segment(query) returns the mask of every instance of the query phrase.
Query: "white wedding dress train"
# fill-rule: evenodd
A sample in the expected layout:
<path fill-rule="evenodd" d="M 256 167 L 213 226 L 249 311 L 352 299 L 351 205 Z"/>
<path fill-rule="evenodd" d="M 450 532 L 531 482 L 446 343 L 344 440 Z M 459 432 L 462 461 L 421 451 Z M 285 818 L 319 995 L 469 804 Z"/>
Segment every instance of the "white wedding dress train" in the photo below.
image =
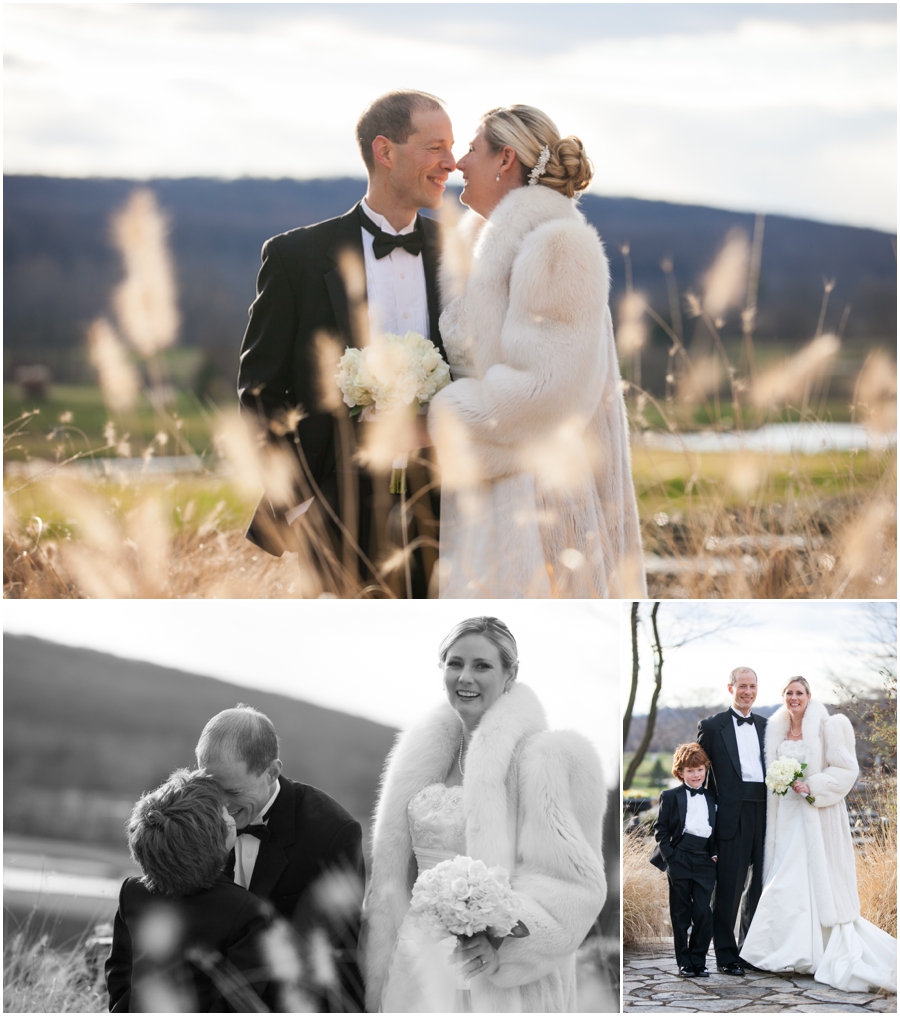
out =
<path fill-rule="evenodd" d="M 817 981 L 843 991 L 866 991 L 873 987 L 896 992 L 897 941 L 889 935 L 861 917 L 852 922 L 826 927 L 820 923 L 809 863 L 810 852 L 802 809 L 812 807 L 804 798 L 790 789 L 777 810 L 773 857 L 759 903 L 740 953 L 742 959 L 759 968 L 774 972 L 812 973 Z M 778 748 L 777 757 L 785 755 L 807 761 L 804 742 L 784 741 Z"/>

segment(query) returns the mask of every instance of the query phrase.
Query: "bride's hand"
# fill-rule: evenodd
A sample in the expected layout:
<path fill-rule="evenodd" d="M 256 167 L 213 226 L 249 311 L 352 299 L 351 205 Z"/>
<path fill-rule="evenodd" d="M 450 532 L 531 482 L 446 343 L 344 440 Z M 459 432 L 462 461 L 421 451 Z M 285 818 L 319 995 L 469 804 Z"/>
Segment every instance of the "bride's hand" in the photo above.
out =
<path fill-rule="evenodd" d="M 808 796 L 810 793 L 810 789 L 808 785 L 800 781 L 795 781 L 792 788 L 795 792 L 804 796 Z"/>
<path fill-rule="evenodd" d="M 490 943 L 484 933 L 480 933 L 469 939 L 459 939 L 454 954 L 461 971 L 468 978 L 486 973 L 492 975 L 499 967 L 499 959 L 496 951 Z"/>

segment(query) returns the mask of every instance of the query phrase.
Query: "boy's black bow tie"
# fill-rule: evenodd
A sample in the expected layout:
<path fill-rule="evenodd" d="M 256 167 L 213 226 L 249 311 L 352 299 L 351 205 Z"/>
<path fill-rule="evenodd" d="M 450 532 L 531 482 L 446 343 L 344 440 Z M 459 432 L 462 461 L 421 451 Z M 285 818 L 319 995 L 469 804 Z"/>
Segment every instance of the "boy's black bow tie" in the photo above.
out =
<path fill-rule="evenodd" d="M 360 206 L 359 215 L 362 226 L 374 236 L 373 249 L 376 259 L 380 259 L 388 255 L 398 247 L 402 247 L 416 257 L 420 254 L 424 245 L 424 231 L 419 224 L 412 232 L 396 235 L 387 233 L 369 219 Z"/>
<path fill-rule="evenodd" d="M 695 789 L 685 784 L 685 788 L 689 793 L 691 797 L 704 794 L 704 788 L 702 787 Z"/>

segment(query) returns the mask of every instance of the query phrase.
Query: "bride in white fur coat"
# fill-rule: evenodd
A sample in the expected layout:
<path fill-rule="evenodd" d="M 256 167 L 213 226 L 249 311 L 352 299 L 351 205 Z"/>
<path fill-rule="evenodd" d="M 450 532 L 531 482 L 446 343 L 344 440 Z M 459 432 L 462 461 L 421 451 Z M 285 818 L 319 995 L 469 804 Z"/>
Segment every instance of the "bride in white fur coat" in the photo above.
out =
<path fill-rule="evenodd" d="M 896 991 L 896 940 L 861 917 L 856 877 L 856 865 L 845 800 L 858 775 L 853 728 L 845 715 L 829 716 L 825 706 L 812 698 L 809 684 L 803 677 L 792 678 L 783 690 L 784 705 L 767 721 L 765 737 L 766 767 L 782 756 L 806 763 L 806 769 L 785 796 L 768 793 L 763 891 L 740 955 L 751 964 L 765 970 L 813 973 L 816 980 L 845 991 L 866 991 L 871 987 Z"/>
<path fill-rule="evenodd" d="M 472 211 L 445 248 L 441 278 L 446 308 L 439 322 L 454 381 L 431 401 L 429 425 L 442 471 L 440 591 L 441 597 L 638 597 L 646 595 L 638 517 L 631 472 L 628 433 L 609 305 L 609 269 L 601 240 L 579 211 L 575 196 L 589 184 L 593 169 L 577 137 L 562 138 L 550 118 L 533 107 L 519 105 L 486 113 L 467 154 L 457 163 L 466 180 L 461 199 Z M 471 259 L 460 253 L 459 236 L 478 233 Z"/>
<path fill-rule="evenodd" d="M 575 1012 L 575 954 L 603 906 L 607 890 L 600 845 L 605 791 L 599 759 L 589 741 L 573 731 L 548 732 L 544 711 L 531 689 L 517 683 L 517 644 L 506 626 L 493 617 L 463 620 L 444 640 L 440 653 L 447 702 L 400 736 L 388 759 L 374 823 L 372 865 L 363 911 L 367 1009 L 372 1012 Z M 528 928 L 528 937 L 503 939 L 496 948 L 484 933 L 459 944 L 451 934 L 438 935 L 409 910 L 413 885 L 419 873 L 459 854 L 509 871 L 517 917 Z"/>

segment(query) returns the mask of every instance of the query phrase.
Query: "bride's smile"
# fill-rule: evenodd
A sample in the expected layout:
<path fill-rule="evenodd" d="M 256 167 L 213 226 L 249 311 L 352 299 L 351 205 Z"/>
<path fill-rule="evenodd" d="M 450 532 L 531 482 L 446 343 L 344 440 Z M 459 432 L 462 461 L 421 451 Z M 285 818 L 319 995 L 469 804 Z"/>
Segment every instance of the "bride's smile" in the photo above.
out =
<path fill-rule="evenodd" d="M 469 733 L 473 731 L 483 715 L 497 700 L 512 681 L 512 676 L 505 670 L 497 647 L 483 635 L 472 633 L 459 638 L 452 646 L 444 661 L 443 667 L 445 688 L 450 704 L 460 717 Z"/>

